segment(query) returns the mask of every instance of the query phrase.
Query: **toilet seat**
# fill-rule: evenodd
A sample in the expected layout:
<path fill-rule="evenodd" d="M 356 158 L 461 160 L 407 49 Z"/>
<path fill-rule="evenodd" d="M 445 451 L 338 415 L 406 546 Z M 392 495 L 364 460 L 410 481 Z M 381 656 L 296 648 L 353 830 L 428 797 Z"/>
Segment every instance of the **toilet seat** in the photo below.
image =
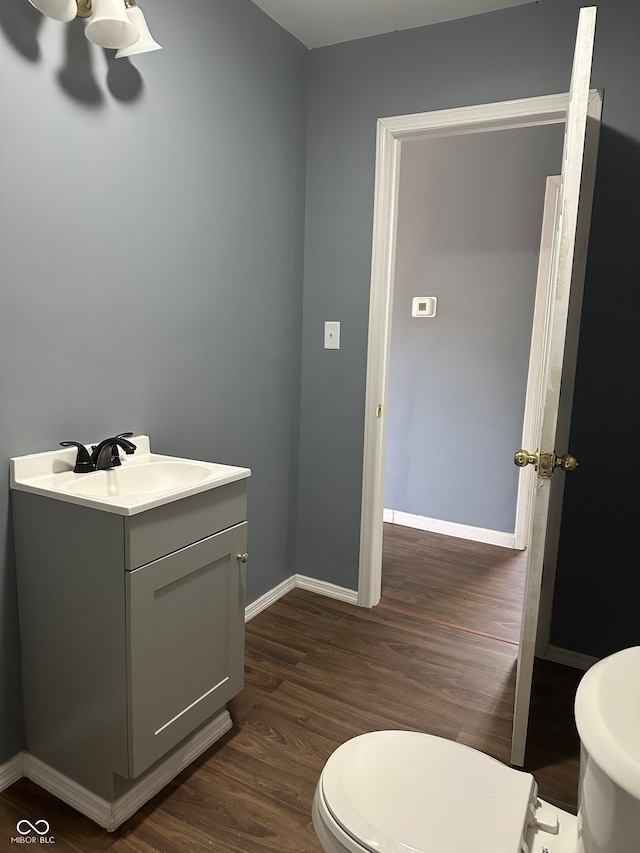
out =
<path fill-rule="evenodd" d="M 319 812 L 325 826 L 342 844 L 341 849 L 389 853 L 520 853 L 525 847 L 525 833 L 536 803 L 537 787 L 531 774 L 515 770 L 476 750 L 458 743 L 421 733 L 400 731 L 381 731 L 361 735 L 340 746 L 327 761 L 318 785 Z M 355 843 L 345 843 L 344 834 Z"/>

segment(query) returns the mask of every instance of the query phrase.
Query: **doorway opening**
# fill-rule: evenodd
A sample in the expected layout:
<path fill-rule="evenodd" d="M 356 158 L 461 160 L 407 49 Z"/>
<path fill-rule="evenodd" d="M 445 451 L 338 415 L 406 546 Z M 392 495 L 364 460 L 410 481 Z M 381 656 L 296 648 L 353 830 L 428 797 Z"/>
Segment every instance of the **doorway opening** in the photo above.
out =
<path fill-rule="evenodd" d="M 479 134 L 556 124 L 564 126 L 568 105 L 568 94 L 561 94 L 537 98 L 383 119 L 378 124 L 374 226 L 367 382 L 363 484 L 360 547 L 359 604 L 370 608 L 380 600 L 382 576 L 383 514 L 385 507 L 385 464 L 387 433 L 387 418 L 380 415 L 386 411 L 389 393 L 389 369 L 391 353 L 393 305 L 397 253 L 396 238 L 400 198 L 401 150 L 409 142 Z M 376 417 L 368 416 L 375 411 Z"/>
<path fill-rule="evenodd" d="M 554 124 L 405 142 L 399 176 L 390 353 L 386 445 L 382 594 L 381 607 L 423 620 L 427 630 L 441 629 L 448 643 L 473 643 L 482 669 L 494 662 L 495 719 L 478 718 L 463 736 L 478 737 L 478 725 L 500 739 L 495 748 L 502 756 L 509 741 L 524 593 L 533 471 L 520 475 L 503 448 L 529 445 L 537 431 L 538 348 L 543 339 L 559 179 L 546 177 L 561 166 L 564 125 Z M 430 300 L 439 310 L 422 317 L 413 306 Z M 450 649 L 434 650 L 434 664 L 449 655 Z"/>
<path fill-rule="evenodd" d="M 529 446 L 535 439 L 540 384 L 538 348 L 543 338 L 559 180 L 546 178 L 561 167 L 564 125 L 555 124 L 406 142 L 403 146 L 399 183 L 387 406 L 384 505 L 385 520 L 429 531 L 521 550 L 526 547 L 530 524 L 531 471 L 522 476 L 505 449 Z M 438 309 L 426 317 L 414 308 L 431 302 Z"/>

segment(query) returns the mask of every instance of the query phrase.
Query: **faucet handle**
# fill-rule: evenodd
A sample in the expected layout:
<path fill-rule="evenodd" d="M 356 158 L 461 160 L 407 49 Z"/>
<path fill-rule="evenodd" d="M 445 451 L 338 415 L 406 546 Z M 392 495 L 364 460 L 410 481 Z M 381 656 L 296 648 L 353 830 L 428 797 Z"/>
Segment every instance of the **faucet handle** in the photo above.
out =
<path fill-rule="evenodd" d="M 124 432 L 120 433 L 113 437 L 115 439 L 127 439 L 133 436 L 134 432 Z M 126 443 L 130 444 L 132 449 L 125 452 L 132 453 L 137 447 L 130 442 Z M 98 445 L 92 445 L 91 447 L 92 451 L 95 451 Z M 117 456 L 117 445 L 114 445 L 114 451 Z"/>
<path fill-rule="evenodd" d="M 73 446 L 77 448 L 77 455 L 74 469 L 74 473 L 87 473 L 95 470 L 87 449 L 83 444 L 73 441 L 64 441 L 59 443 L 61 447 L 69 447 Z"/>

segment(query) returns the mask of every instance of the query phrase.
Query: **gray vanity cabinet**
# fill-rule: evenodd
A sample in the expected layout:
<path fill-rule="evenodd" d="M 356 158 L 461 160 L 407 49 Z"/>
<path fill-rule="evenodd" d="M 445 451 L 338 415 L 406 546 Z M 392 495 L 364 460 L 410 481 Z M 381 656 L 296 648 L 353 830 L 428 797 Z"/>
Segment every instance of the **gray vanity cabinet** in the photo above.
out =
<path fill-rule="evenodd" d="M 135 778 L 206 721 L 242 688 L 243 621 L 238 618 L 238 612 L 244 608 L 244 565 L 238 557 L 246 548 L 246 522 L 187 547 L 126 574 L 127 626 L 127 643 L 129 659 L 129 777 Z"/>
<path fill-rule="evenodd" d="M 176 748 L 225 711 L 225 704 L 243 688 L 245 584 L 245 553 L 247 545 L 246 480 L 237 481 L 129 516 L 19 491 L 12 492 L 21 636 L 27 754 L 109 802 L 114 802 Z"/>

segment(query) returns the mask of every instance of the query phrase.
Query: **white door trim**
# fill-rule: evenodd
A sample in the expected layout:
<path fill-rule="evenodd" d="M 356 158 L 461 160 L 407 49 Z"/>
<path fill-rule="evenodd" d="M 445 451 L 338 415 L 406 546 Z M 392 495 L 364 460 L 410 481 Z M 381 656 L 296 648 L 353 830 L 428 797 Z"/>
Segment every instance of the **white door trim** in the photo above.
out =
<path fill-rule="evenodd" d="M 366 390 L 358 601 L 361 606 L 372 607 L 380 601 L 382 569 L 382 525 L 383 511 L 387 396 L 394 279 L 396 232 L 401 148 L 403 141 L 559 123 L 565 122 L 569 100 L 568 93 L 380 119 L 377 124 L 377 144 L 368 351 Z"/>

